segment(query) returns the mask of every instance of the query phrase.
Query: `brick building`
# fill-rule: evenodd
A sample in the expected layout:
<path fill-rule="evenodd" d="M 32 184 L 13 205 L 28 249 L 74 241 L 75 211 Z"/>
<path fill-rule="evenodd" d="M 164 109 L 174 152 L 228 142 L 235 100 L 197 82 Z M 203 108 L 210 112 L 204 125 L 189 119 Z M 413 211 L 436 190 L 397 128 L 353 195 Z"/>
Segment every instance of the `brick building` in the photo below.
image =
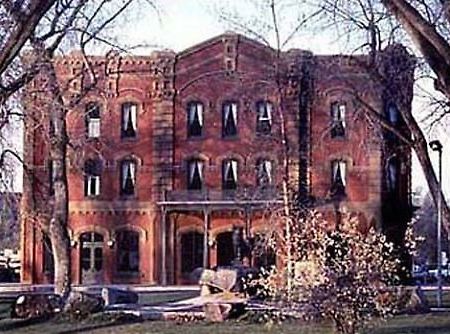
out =
<path fill-rule="evenodd" d="M 94 86 L 82 56 L 75 53 L 55 60 L 59 80 L 65 88 L 65 96 L 68 100 L 89 86 L 82 99 L 68 111 L 67 121 L 71 144 L 68 161 L 70 228 L 73 279 L 75 283 L 184 284 L 195 267 L 229 265 L 236 255 L 233 249 L 233 231 L 239 231 L 247 239 L 264 232 L 265 222 L 262 218 L 267 207 L 279 205 L 281 180 L 286 174 L 282 165 L 287 147 L 289 184 L 307 204 L 319 209 L 335 224 L 343 210 L 358 217 L 362 227 L 377 226 L 393 236 L 401 236 L 409 212 L 410 150 L 373 120 L 373 113 L 388 121 L 391 127 L 408 136 L 397 108 L 410 108 L 412 97 L 412 78 L 411 59 L 401 46 L 393 46 L 374 58 L 373 63 L 384 75 L 384 80 L 377 80 L 368 66 L 371 56 L 319 55 L 296 49 L 281 53 L 279 58 L 274 50 L 238 34 L 225 33 L 181 52 L 159 51 L 147 56 L 124 56 L 112 53 L 89 59 L 97 78 Z M 46 119 L 45 78 L 38 78 L 27 89 L 24 105 L 36 115 L 26 128 L 25 159 L 34 171 L 35 178 L 25 180 L 22 208 L 25 212 L 46 212 L 51 196 L 52 168 L 47 154 L 46 135 L 49 131 Z M 49 282 L 53 278 L 51 249 L 45 229 L 25 214 L 21 231 L 23 282 Z M 286 132 L 287 146 L 282 145 L 282 131 Z"/>

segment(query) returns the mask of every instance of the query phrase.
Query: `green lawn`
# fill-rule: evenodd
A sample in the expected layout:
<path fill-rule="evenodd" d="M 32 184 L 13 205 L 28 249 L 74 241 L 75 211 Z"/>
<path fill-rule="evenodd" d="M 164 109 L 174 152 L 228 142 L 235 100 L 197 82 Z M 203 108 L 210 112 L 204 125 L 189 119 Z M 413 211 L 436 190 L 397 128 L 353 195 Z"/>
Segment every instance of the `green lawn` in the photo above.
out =
<path fill-rule="evenodd" d="M 37 322 L 9 319 L 10 301 L 0 299 L 0 333 L 45 333 L 50 334 L 94 333 L 98 334 L 115 333 L 142 333 L 175 334 L 226 334 L 230 333 L 249 334 L 265 333 L 288 334 L 321 334 L 332 333 L 331 326 L 326 324 L 318 324 L 307 326 L 292 323 L 288 323 L 270 328 L 264 325 L 249 324 L 244 322 L 231 321 L 221 324 L 208 324 L 203 322 L 186 324 L 177 324 L 173 322 L 139 322 L 133 319 L 115 319 L 101 315 L 95 315 L 81 321 L 69 321 L 56 318 L 48 321 Z M 386 322 L 379 322 L 377 326 L 366 330 L 365 334 L 450 334 L 450 312 L 408 316 L 398 316 Z M 168 297 L 163 295 L 145 296 L 140 296 L 140 303 L 152 303 L 189 297 L 181 294 Z M 431 303 L 434 297 L 431 293 L 426 295 Z M 450 294 L 445 294 L 444 299 L 450 302 Z"/>
<path fill-rule="evenodd" d="M 300 325 L 293 323 L 288 323 L 270 328 L 264 325 L 249 324 L 232 320 L 222 324 L 208 324 L 203 322 L 186 324 L 177 324 L 173 322 L 152 322 L 148 321 L 142 322 L 119 320 L 100 315 L 96 315 L 78 322 L 56 319 L 40 322 L 32 322 L 24 320 L 15 320 L 9 319 L 9 303 L 0 303 L 0 332 L 13 334 L 20 333 L 44 333 L 65 334 L 84 333 L 109 334 L 122 333 L 195 334 L 229 334 L 233 333 L 250 334 L 265 333 L 288 334 L 323 334 L 332 333 L 331 326 L 324 324 L 319 324 L 308 326 Z M 436 313 L 432 314 L 409 316 L 398 316 L 386 322 L 381 322 L 378 327 L 366 330 L 366 334 L 439 334 L 450 333 L 450 313 Z"/>

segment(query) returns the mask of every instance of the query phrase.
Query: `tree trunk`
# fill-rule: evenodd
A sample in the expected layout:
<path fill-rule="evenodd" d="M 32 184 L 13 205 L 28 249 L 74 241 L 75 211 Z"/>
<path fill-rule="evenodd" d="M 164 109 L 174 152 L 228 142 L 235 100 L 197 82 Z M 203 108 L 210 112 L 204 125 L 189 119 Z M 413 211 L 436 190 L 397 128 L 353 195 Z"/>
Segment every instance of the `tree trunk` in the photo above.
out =
<path fill-rule="evenodd" d="M 436 30 L 432 25 L 428 23 L 412 5 L 403 0 L 381 0 L 383 4 L 387 9 L 399 22 L 410 37 L 413 42 L 423 55 L 429 65 L 436 75 L 437 79 L 435 83 L 436 88 L 444 94 L 450 100 L 450 45 Z M 413 137 L 413 141 L 412 146 L 417 155 L 426 179 L 431 194 L 436 208 L 439 197 L 441 197 L 443 220 L 443 226 L 450 232 L 450 209 L 441 190 L 428 153 L 427 142 L 418 124 L 411 114 L 406 112 L 401 113 L 406 122 Z"/>
<path fill-rule="evenodd" d="M 53 204 L 49 228 L 49 235 L 52 245 L 55 268 L 54 273 L 55 294 L 60 295 L 65 304 L 71 290 L 71 280 L 70 241 L 67 228 L 68 222 L 68 187 L 66 171 L 66 156 L 68 139 L 66 129 L 66 113 L 61 92 L 51 58 L 44 58 L 43 71 L 48 77 L 51 110 L 49 110 L 50 129 L 50 148 L 49 155 L 52 162 L 52 170 Z"/>

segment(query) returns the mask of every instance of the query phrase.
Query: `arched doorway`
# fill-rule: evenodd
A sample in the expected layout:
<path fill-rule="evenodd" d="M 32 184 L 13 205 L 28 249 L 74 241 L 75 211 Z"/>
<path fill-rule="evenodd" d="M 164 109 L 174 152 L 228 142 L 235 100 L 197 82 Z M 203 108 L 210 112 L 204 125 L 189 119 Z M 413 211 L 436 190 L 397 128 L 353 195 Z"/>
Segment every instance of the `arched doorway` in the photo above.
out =
<path fill-rule="evenodd" d="M 104 239 L 102 235 L 94 232 L 87 232 L 80 235 L 80 261 L 81 283 L 86 284 L 95 284 L 103 282 L 103 251 Z"/>
<path fill-rule="evenodd" d="M 192 272 L 197 268 L 203 267 L 203 250 L 204 236 L 202 233 L 192 231 L 181 234 L 181 274 L 184 279 L 189 279 Z"/>
<path fill-rule="evenodd" d="M 231 266 L 234 259 L 233 242 L 233 232 L 224 232 L 217 235 L 216 239 L 217 243 L 217 266 Z"/>

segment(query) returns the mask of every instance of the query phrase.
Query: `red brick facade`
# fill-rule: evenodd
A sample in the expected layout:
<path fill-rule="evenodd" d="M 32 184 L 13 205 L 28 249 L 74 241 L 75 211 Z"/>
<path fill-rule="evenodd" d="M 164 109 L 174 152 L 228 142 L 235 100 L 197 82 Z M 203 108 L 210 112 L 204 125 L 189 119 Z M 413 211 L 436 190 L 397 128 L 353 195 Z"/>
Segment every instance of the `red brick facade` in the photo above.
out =
<path fill-rule="evenodd" d="M 362 64 L 368 56 L 317 56 L 305 51 L 291 50 L 278 57 L 273 50 L 238 34 L 224 34 L 177 54 L 170 52 L 156 52 L 147 57 L 110 55 L 91 58 L 98 82 L 68 114 L 67 121 L 71 143 L 69 157 L 70 233 L 72 244 L 72 274 L 75 283 L 103 283 L 182 284 L 196 266 L 230 265 L 232 228 L 242 227 L 244 236 L 249 238 L 264 230 L 263 208 L 279 199 L 279 187 L 284 176 L 282 130 L 286 131 L 289 162 L 289 182 L 307 203 L 322 210 L 334 221 L 338 211 L 346 211 L 358 216 L 363 224 L 398 231 L 403 228 L 406 217 L 389 216 L 390 208 L 383 204 L 387 198 L 407 208 L 409 204 L 410 152 L 388 136 L 368 114 L 364 101 L 385 118 L 388 104 L 410 108 L 412 93 L 412 70 L 404 71 L 397 95 L 388 94 L 391 86 L 380 84 Z M 37 177 L 32 181 L 25 179 L 22 207 L 24 212 L 45 212 L 50 197 L 48 189 L 50 166 L 46 152 L 47 122 L 29 123 L 26 130 L 25 157 Z M 48 282 L 51 278 L 49 261 L 51 257 L 46 250 L 45 228 L 25 214 L 21 234 L 23 267 L 22 282 Z M 68 99 L 91 83 L 81 55 L 74 54 L 55 61 L 60 81 L 68 87 L 66 94 Z M 45 120 L 45 83 L 37 79 L 28 89 L 25 97 L 26 105 Z M 333 186 L 339 173 L 339 190 L 345 192 L 337 207 L 333 197 Z M 88 159 L 99 162 L 98 170 L 86 172 Z M 99 113 L 86 114 L 91 105 L 97 105 Z M 383 70 L 385 57 L 379 57 L 376 64 Z M 405 53 L 398 66 L 410 58 Z M 401 120 L 393 125 L 403 131 Z M 395 156 L 395 164 L 386 164 Z"/>

